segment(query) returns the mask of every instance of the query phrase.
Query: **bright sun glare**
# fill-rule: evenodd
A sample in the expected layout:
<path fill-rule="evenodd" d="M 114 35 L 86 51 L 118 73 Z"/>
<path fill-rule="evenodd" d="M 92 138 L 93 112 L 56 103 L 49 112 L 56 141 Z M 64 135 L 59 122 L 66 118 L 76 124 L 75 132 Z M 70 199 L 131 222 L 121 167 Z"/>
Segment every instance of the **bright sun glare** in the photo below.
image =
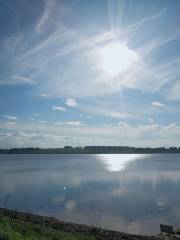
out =
<path fill-rule="evenodd" d="M 113 76 L 115 76 L 127 70 L 134 65 L 134 64 L 138 62 L 139 58 L 136 52 L 130 49 L 127 45 L 117 42 L 116 43 L 112 43 L 107 45 L 99 50 L 98 56 L 99 58 L 99 67 L 104 71 Z"/>

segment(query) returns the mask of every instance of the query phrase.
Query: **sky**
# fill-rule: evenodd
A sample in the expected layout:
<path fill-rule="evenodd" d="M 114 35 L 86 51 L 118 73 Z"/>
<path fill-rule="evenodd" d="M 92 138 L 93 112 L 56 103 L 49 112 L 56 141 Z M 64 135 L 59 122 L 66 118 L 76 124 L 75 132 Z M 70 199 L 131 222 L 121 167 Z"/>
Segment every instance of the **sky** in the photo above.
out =
<path fill-rule="evenodd" d="M 180 22 L 180 0 L 158 0 L 154 1 L 138 0 L 42 0 L 0 0 L 0 7 L 0 144 L 0 148 L 27 147 L 62 147 L 68 145 L 74 146 L 97 145 L 115 145 L 141 147 L 161 147 L 180 146 Z"/>

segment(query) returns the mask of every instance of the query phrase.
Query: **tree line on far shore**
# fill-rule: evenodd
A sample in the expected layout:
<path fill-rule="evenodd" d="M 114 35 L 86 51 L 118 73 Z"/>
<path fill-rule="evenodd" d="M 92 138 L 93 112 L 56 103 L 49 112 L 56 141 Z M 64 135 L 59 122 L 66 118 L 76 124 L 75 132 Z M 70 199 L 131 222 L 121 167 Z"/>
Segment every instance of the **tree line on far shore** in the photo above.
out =
<path fill-rule="evenodd" d="M 152 153 L 180 153 L 180 147 L 171 147 L 167 148 L 163 147 L 153 148 L 148 147 L 146 148 L 140 148 L 125 146 L 86 146 L 82 147 L 80 146 L 78 147 L 66 146 L 62 148 L 40 148 L 36 147 L 18 148 L 4 149 L 0 149 L 0 154 L 103 154 L 110 153 L 108 154 L 128 153 L 128 154 L 135 153 L 143 153 L 141 154 L 147 153 L 145 154 Z"/>

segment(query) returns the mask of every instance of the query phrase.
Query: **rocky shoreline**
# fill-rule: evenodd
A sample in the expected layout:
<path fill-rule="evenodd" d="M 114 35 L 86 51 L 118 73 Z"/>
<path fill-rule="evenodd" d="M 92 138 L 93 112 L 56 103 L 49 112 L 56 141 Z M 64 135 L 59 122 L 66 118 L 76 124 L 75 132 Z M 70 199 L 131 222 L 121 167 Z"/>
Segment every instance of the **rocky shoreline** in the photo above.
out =
<path fill-rule="evenodd" d="M 63 221 L 61 221 L 53 217 L 49 217 L 43 216 L 38 215 L 27 212 L 26 213 L 8 209 L 0 208 L 0 217 L 5 216 L 10 218 L 17 219 L 21 221 L 28 222 L 45 226 L 50 227 L 54 229 L 60 230 L 64 232 L 75 233 L 81 233 L 87 235 L 93 235 L 98 240 L 158 240 L 163 239 L 159 236 L 151 236 L 137 235 L 129 234 L 121 232 L 102 229 L 79 224 L 72 223 L 68 223 Z M 179 239 L 174 236 L 165 236 L 165 239 Z"/>

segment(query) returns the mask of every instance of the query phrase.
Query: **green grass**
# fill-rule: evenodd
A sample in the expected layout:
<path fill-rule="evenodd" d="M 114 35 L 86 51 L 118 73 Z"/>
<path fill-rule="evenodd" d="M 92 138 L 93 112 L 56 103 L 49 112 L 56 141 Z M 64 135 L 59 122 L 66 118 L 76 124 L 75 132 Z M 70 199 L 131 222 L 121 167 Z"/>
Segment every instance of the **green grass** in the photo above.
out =
<path fill-rule="evenodd" d="M 67 233 L 47 227 L 44 227 L 37 224 L 33 224 L 5 217 L 0 217 L 0 240 L 94 240 L 96 239 L 92 236 L 87 236 L 83 234 L 75 233 Z"/>

